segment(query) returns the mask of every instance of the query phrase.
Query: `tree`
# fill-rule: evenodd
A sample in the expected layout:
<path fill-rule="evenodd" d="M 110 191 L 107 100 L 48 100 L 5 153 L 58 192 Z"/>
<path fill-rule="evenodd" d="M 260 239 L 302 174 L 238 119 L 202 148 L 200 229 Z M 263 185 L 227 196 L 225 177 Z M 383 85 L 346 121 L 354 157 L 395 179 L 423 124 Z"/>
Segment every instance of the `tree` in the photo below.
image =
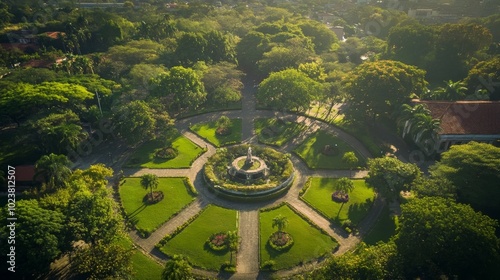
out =
<path fill-rule="evenodd" d="M 283 216 L 281 214 L 273 218 L 272 223 L 272 227 L 275 228 L 275 226 L 278 230 L 278 233 L 282 234 L 284 229 L 287 227 L 288 223 L 289 222 L 287 217 Z"/>
<path fill-rule="evenodd" d="M 402 104 L 406 103 L 413 97 L 419 96 L 425 91 L 427 84 L 424 78 L 425 72 L 413 66 L 407 65 L 400 62 L 385 60 L 363 63 L 352 71 L 347 77 L 344 82 L 345 86 L 345 90 L 348 96 L 347 100 L 349 104 L 347 115 L 355 120 L 373 120 L 377 119 L 381 116 L 387 116 L 395 112 Z"/>
<path fill-rule="evenodd" d="M 177 41 L 177 47 L 174 54 L 178 64 L 185 66 L 191 66 L 195 63 L 199 61 L 207 61 L 208 59 L 207 52 L 208 42 L 201 33 L 187 32 L 180 36 L 180 37 Z"/>
<path fill-rule="evenodd" d="M 283 110 L 295 110 L 304 111 L 308 109 L 311 102 L 322 89 L 321 85 L 304 74 L 294 69 L 288 69 L 280 72 L 273 73 L 260 84 L 257 94 L 257 99 L 262 105 L 273 108 L 279 108 Z"/>
<path fill-rule="evenodd" d="M 302 63 L 306 62 L 308 58 L 312 55 L 312 52 L 308 50 L 303 48 L 303 46 L 283 47 L 285 46 L 275 46 L 269 51 L 264 53 L 262 58 L 257 63 L 260 72 L 263 77 L 267 77 L 270 73 L 274 72 L 278 72 L 290 68 L 296 68 Z"/>
<path fill-rule="evenodd" d="M 299 24 L 299 26 L 304 35 L 311 38 L 314 44 L 314 48 L 317 54 L 329 51 L 333 48 L 334 44 L 338 44 L 338 39 L 335 33 L 331 30 L 325 25 L 315 21 L 309 20 L 303 23 Z"/>
<path fill-rule="evenodd" d="M 27 125 L 32 129 L 34 135 L 33 139 L 35 143 L 39 143 L 39 148 L 43 150 L 46 153 L 64 153 L 71 149 L 75 149 L 81 143 L 88 138 L 88 133 L 81 127 L 79 118 L 72 110 L 67 110 L 61 113 L 53 113 L 47 116 L 31 122 Z"/>
<path fill-rule="evenodd" d="M 55 189 L 67 186 L 67 181 L 70 176 L 72 172 L 70 168 L 71 163 L 68 158 L 64 155 L 56 155 L 58 154 L 51 154 L 42 156 L 35 164 L 35 173 L 34 177 L 42 176 L 49 189 Z"/>
<path fill-rule="evenodd" d="M 119 136 L 126 140 L 130 144 L 135 144 L 152 139 L 155 137 L 156 124 L 155 113 L 147 103 L 141 100 L 136 100 L 126 104 L 117 106 L 113 117 Z"/>
<path fill-rule="evenodd" d="M 472 142 L 461 145 L 454 145 L 447 151 L 441 154 L 441 160 L 430 168 L 430 172 L 434 178 L 442 178 L 450 180 L 457 189 L 458 201 L 469 204 L 476 209 L 494 217 L 499 219 L 500 207 L 500 188 L 498 184 L 500 177 L 500 148 L 494 146 L 490 144 Z"/>
<path fill-rule="evenodd" d="M 228 128 L 231 124 L 231 120 L 226 116 L 221 116 L 216 122 L 216 126 L 217 124 L 218 128 L 223 129 L 223 130 Z"/>
<path fill-rule="evenodd" d="M 41 277 L 50 270 L 50 263 L 54 261 L 62 252 L 67 246 L 65 237 L 64 216 L 61 212 L 49 210 L 41 208 L 36 200 L 30 199 L 25 199 L 16 201 L 15 215 L 17 219 L 15 222 L 6 223 L 6 225 L 13 224 L 15 227 L 2 226 L 0 230 L 0 237 L 5 241 L 0 243 L 0 247 L 5 254 L 11 252 L 11 246 L 13 246 L 18 250 L 14 250 L 15 258 L 15 274 L 22 278 L 29 279 L 33 279 Z M 6 207 L 3 207 L 0 215 L 4 221 L 10 216 Z M 15 231 L 15 243 L 10 242 L 8 237 L 12 235 L 11 231 Z"/>
<path fill-rule="evenodd" d="M 166 262 L 165 267 L 162 273 L 162 280 L 187 280 L 192 279 L 191 267 L 189 263 L 186 258 L 181 255 L 174 255 L 171 259 Z"/>
<path fill-rule="evenodd" d="M 124 248 L 120 245 L 115 243 L 110 243 L 100 240 L 97 243 L 82 245 L 87 247 L 76 249 L 71 260 L 71 266 L 74 271 L 86 279 L 92 279 L 96 280 L 101 279 L 129 279 L 132 272 L 132 263 L 131 259 L 132 253 L 131 249 Z"/>
<path fill-rule="evenodd" d="M 495 231 L 498 226 L 498 222 L 473 210 L 470 206 L 456 203 L 452 200 L 435 197 L 427 197 L 420 199 L 414 199 L 401 206 L 402 211 L 398 233 L 394 241 L 398 249 L 398 253 L 402 261 L 401 267 L 404 273 L 405 278 L 429 277 L 430 278 L 449 277 L 486 279 L 492 276 L 500 260 L 499 256 L 500 240 L 495 236 Z"/>
<path fill-rule="evenodd" d="M 399 25 L 390 29 L 389 35 L 387 41 L 387 54 L 392 58 L 407 64 L 414 65 L 424 68 L 428 62 L 430 60 L 435 47 L 437 31 L 433 28 L 416 23 L 416 24 Z"/>
<path fill-rule="evenodd" d="M 199 76 L 193 69 L 180 66 L 176 66 L 171 68 L 167 74 L 161 75 L 154 81 L 156 87 L 153 91 L 157 96 L 164 97 L 169 101 L 168 104 L 173 111 L 178 111 L 182 109 L 197 109 L 200 105 L 204 103 L 207 95 L 203 84 Z"/>
<path fill-rule="evenodd" d="M 232 264 L 233 255 L 238 249 L 240 238 L 236 231 L 228 231 L 227 234 L 227 245 L 229 249 L 230 253 L 230 264 Z"/>
<path fill-rule="evenodd" d="M 348 195 L 354 188 L 354 183 L 349 178 L 343 177 L 337 180 L 335 184 L 334 189 L 344 195 L 348 196 Z M 343 198 L 342 203 L 342 204 L 337 214 L 337 219 L 344 205 L 347 200 Z"/>
<path fill-rule="evenodd" d="M 500 100 L 500 56 L 495 56 L 494 58 L 484 61 L 482 61 L 475 65 L 469 72 L 467 76 L 464 80 L 465 84 L 468 89 L 470 94 L 475 93 L 481 89 L 486 90 L 489 94 L 490 100 Z"/>
<path fill-rule="evenodd" d="M 347 152 L 343 155 L 342 160 L 342 161 L 349 165 L 350 169 L 350 175 L 352 178 L 352 170 L 359 161 L 359 160 L 354 152 Z"/>
<path fill-rule="evenodd" d="M 378 158 L 368 159 L 367 163 L 369 171 L 366 182 L 378 189 L 386 197 L 392 199 L 396 198 L 401 191 L 410 189 L 410 185 L 413 181 L 421 176 L 421 171 L 415 164 L 405 163 L 395 158 L 389 157 L 382 158 Z"/>
<path fill-rule="evenodd" d="M 152 174 L 145 174 L 141 176 L 141 180 L 140 182 L 142 187 L 146 189 L 147 191 L 149 188 L 151 197 L 153 197 L 153 189 L 155 189 L 157 188 L 159 183 L 158 178 L 156 175 Z"/>
<path fill-rule="evenodd" d="M 202 81 L 207 92 L 207 102 L 218 105 L 219 104 L 226 104 L 229 102 L 239 101 L 242 97 L 240 92 L 243 88 L 243 84 L 240 79 L 245 75 L 242 71 L 236 69 L 237 65 L 226 62 L 222 62 L 217 64 L 208 66 L 206 71 L 203 74 Z"/>
<path fill-rule="evenodd" d="M 103 163 L 100 163 L 92 165 L 87 169 L 83 170 L 79 169 L 75 170 L 72 175 L 70 180 L 75 181 L 80 180 L 85 183 L 89 190 L 93 192 L 95 191 L 104 189 L 108 185 L 108 180 L 113 174 L 113 169 L 106 167 Z"/>
<path fill-rule="evenodd" d="M 241 67 L 248 73 L 257 73 L 258 69 L 257 62 L 262 58 L 263 54 L 271 49 L 270 42 L 270 36 L 265 34 L 261 32 L 254 31 L 250 31 L 239 41 L 236 47 L 237 59 Z"/>
<path fill-rule="evenodd" d="M 71 230 L 72 240 L 82 240 L 86 243 L 90 244 L 91 246 L 100 242 L 110 243 L 116 239 L 121 229 L 119 216 L 114 211 L 115 206 L 113 200 L 109 198 L 107 189 L 101 189 L 92 193 L 84 186 L 74 186 L 81 188 L 73 196 L 67 211 L 67 225 Z"/>
<path fill-rule="evenodd" d="M 445 82 L 446 86 L 444 87 L 439 87 L 435 89 L 432 93 L 430 97 L 431 100 L 445 100 L 449 101 L 462 100 L 464 99 L 468 90 L 466 86 L 465 82 L 460 81 L 454 82 L 450 80 L 446 81 Z"/>
<path fill-rule="evenodd" d="M 445 178 L 424 177 L 420 177 L 422 178 L 418 178 L 411 183 L 411 190 L 418 198 L 429 197 L 439 197 L 456 199 L 457 194 L 456 193 L 456 187 L 452 184 L 453 183 Z"/>
<path fill-rule="evenodd" d="M 0 113 L 10 118 L 19 125 L 21 120 L 42 110 L 54 108 L 78 108 L 84 101 L 94 97 L 94 94 L 90 92 L 83 86 L 73 84 L 56 82 L 44 82 L 40 84 L 34 85 L 22 83 L 14 83 L 8 82 L 1 85 L 0 90 Z"/>

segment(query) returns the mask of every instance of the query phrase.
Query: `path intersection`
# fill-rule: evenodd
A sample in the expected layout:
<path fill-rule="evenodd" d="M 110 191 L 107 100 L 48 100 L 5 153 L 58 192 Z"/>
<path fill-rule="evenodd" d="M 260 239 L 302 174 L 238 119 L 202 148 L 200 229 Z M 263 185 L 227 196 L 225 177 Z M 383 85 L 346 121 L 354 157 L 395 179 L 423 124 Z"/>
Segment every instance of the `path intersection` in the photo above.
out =
<path fill-rule="evenodd" d="M 277 115 L 288 120 L 304 124 L 308 129 L 278 150 L 288 154 L 312 133 L 318 130 L 323 130 L 338 137 L 350 145 L 365 158 L 370 158 L 371 154 L 358 140 L 338 128 L 311 118 L 290 114 L 255 109 L 256 102 L 254 91 L 244 91 L 242 110 L 234 111 L 208 113 L 176 121 L 176 126 L 183 135 L 200 147 L 207 147 L 207 151 L 195 161 L 189 169 L 160 169 L 138 168 L 123 168 L 124 176 L 137 177 L 147 173 L 155 174 L 159 177 L 188 177 L 195 187 L 199 194 L 191 204 L 156 230 L 147 238 L 140 237 L 135 230 L 129 232 L 134 243 L 144 252 L 163 264 L 168 259 L 155 246 L 165 236 L 172 233 L 175 229 L 185 223 L 208 205 L 213 204 L 238 211 L 239 220 L 238 233 L 241 238 L 241 242 L 237 254 L 237 272 L 227 278 L 234 279 L 259 279 L 264 278 L 259 270 L 259 209 L 277 205 L 285 201 L 336 240 L 340 246 L 334 255 L 340 255 L 353 249 L 369 231 L 377 220 L 384 206 L 384 201 L 379 195 L 375 200 L 369 213 L 359 225 L 359 235 L 349 235 L 340 227 L 332 223 L 317 212 L 299 198 L 299 193 L 308 178 L 312 176 L 318 177 L 337 178 L 342 177 L 363 178 L 367 175 L 367 171 L 356 171 L 351 175 L 349 170 L 311 170 L 299 159 L 293 154 L 291 158 L 295 171 L 295 180 L 286 194 L 276 199 L 264 202 L 237 202 L 226 200 L 209 191 L 203 184 L 202 169 L 208 158 L 215 154 L 216 148 L 189 130 L 189 125 L 202 122 L 214 121 L 222 115 L 242 119 L 242 143 L 257 144 L 256 136 L 253 127 L 253 120 L 257 118 L 271 118 Z M 286 277 L 308 269 L 307 265 L 277 272 L 277 276 Z M 214 272 L 195 269 L 195 273 L 207 276 L 216 277 L 221 276 Z"/>

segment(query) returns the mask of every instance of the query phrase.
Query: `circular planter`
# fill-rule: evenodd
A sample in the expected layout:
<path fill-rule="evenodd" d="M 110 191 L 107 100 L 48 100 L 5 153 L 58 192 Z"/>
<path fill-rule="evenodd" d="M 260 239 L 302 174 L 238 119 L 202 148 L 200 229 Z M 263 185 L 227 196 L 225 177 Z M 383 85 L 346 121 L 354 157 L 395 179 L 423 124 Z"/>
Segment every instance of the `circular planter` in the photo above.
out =
<path fill-rule="evenodd" d="M 227 249 L 227 233 L 223 232 L 219 232 L 219 233 L 212 234 L 207 240 L 207 244 L 210 249 L 214 251 L 223 251 Z"/>
<path fill-rule="evenodd" d="M 166 160 L 172 159 L 178 156 L 178 152 L 175 148 L 171 147 L 164 147 L 166 148 L 162 148 L 155 150 L 154 154 L 155 158 L 159 159 Z"/>
<path fill-rule="evenodd" d="M 143 201 L 144 203 L 149 205 L 158 203 L 159 202 L 164 199 L 164 195 L 162 191 L 154 191 L 151 193 L 148 192 L 143 199 Z"/>
<path fill-rule="evenodd" d="M 274 232 L 269 238 L 268 242 L 269 244 L 274 250 L 279 251 L 285 251 L 289 249 L 293 244 L 294 243 L 293 239 L 291 235 L 285 232 Z"/>

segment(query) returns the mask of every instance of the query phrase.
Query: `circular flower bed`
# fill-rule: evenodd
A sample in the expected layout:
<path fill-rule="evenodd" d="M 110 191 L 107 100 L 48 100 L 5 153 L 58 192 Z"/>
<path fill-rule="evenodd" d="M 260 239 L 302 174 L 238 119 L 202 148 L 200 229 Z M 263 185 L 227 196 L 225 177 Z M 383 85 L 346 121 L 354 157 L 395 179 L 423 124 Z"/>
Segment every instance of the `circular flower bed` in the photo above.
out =
<path fill-rule="evenodd" d="M 207 241 L 207 244 L 210 248 L 211 249 L 215 251 L 222 251 L 227 249 L 227 233 L 223 232 L 219 232 L 219 233 L 212 234 Z"/>
<path fill-rule="evenodd" d="M 339 154 L 339 149 L 337 145 L 337 144 L 333 145 L 325 145 L 322 151 L 323 154 L 329 156 L 335 156 Z"/>
<path fill-rule="evenodd" d="M 231 129 L 227 127 L 218 127 L 216 130 L 216 134 L 220 136 L 224 136 L 232 134 L 231 133 Z"/>
<path fill-rule="evenodd" d="M 343 203 L 345 203 L 349 201 L 349 195 L 339 191 L 334 191 L 336 192 L 332 193 L 332 200 L 336 202 Z"/>
<path fill-rule="evenodd" d="M 293 239 L 290 234 L 289 234 L 285 232 L 274 232 L 270 237 L 268 241 L 269 245 L 274 249 L 278 251 L 284 251 L 289 249 L 293 244 L 294 243 Z"/>
<path fill-rule="evenodd" d="M 153 204 L 157 203 L 163 199 L 164 197 L 164 195 L 162 191 L 153 191 L 152 193 L 148 193 L 144 198 L 143 200 L 145 204 Z"/>
<path fill-rule="evenodd" d="M 178 150 L 172 147 L 164 147 L 166 148 L 162 148 L 155 150 L 154 155 L 156 158 L 163 159 L 172 159 L 178 156 Z"/>

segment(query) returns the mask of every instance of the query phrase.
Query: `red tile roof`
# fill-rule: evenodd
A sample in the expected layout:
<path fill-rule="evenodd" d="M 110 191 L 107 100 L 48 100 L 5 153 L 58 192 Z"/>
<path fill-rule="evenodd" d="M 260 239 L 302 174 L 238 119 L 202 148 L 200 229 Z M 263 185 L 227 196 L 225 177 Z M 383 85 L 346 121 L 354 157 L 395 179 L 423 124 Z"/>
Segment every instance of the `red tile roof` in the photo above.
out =
<path fill-rule="evenodd" d="M 15 168 L 16 174 L 15 172 L 16 181 L 23 182 L 29 182 L 33 181 L 33 178 L 35 174 L 35 169 L 34 165 L 23 165 L 21 166 L 16 166 Z"/>
<path fill-rule="evenodd" d="M 421 103 L 426 104 L 433 118 L 441 120 L 441 130 L 440 134 L 464 134 L 487 135 L 491 135 L 500 134 L 500 102 L 496 101 L 457 101 L 453 102 L 449 101 L 433 101 L 413 100 L 414 103 Z"/>

